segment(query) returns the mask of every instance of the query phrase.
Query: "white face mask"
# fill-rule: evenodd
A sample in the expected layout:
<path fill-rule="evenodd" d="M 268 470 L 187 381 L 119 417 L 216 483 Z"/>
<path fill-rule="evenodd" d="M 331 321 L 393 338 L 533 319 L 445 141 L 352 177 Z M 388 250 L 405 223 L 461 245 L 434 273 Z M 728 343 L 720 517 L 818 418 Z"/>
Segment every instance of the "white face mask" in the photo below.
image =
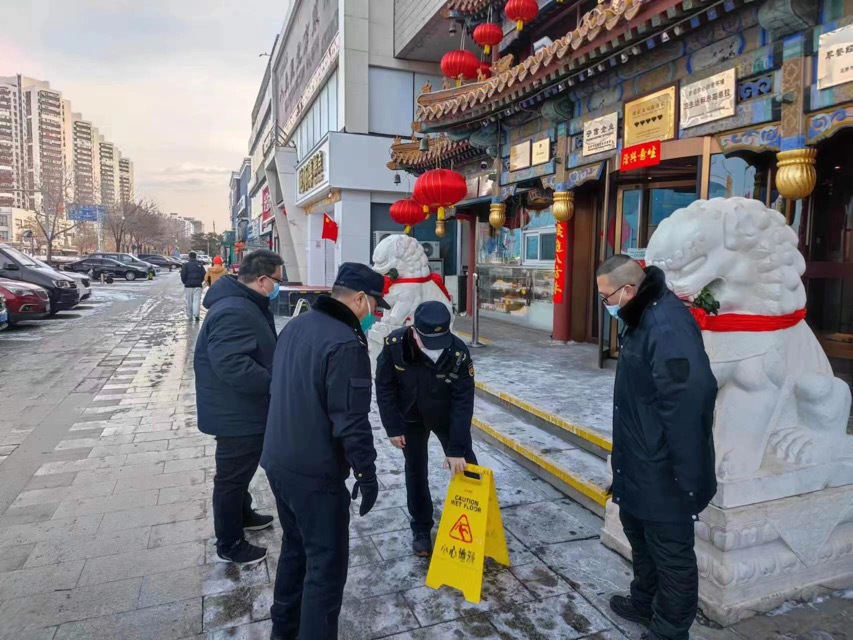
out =
<path fill-rule="evenodd" d="M 436 363 L 444 351 L 444 349 L 440 349 L 436 350 L 426 349 L 423 344 L 420 336 L 415 329 L 413 331 L 416 342 L 420 350 L 431 360 Z"/>

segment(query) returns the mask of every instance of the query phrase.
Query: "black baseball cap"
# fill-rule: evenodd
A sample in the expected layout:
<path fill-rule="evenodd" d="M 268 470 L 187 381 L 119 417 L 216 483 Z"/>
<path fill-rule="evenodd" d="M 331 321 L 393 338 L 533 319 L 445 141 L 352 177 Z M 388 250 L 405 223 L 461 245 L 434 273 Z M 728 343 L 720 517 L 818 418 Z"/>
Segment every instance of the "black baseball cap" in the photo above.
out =
<path fill-rule="evenodd" d="M 451 315 L 448 309 L 443 303 L 436 301 L 428 301 L 420 304 L 416 309 L 414 316 L 414 326 L 425 348 L 432 350 L 436 350 L 449 348 L 453 341 L 452 334 L 450 330 Z"/>
<path fill-rule="evenodd" d="M 347 261 L 340 266 L 334 285 L 344 287 L 353 291 L 362 292 L 375 298 L 379 307 L 385 309 L 391 309 L 383 297 L 383 293 L 385 281 L 383 276 L 366 265 Z"/>

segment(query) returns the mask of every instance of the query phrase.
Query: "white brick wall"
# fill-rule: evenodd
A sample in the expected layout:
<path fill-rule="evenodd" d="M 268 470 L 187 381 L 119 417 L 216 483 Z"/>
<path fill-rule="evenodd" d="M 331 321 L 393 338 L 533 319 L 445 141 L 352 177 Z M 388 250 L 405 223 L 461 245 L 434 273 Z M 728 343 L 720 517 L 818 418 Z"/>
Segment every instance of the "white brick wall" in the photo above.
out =
<path fill-rule="evenodd" d="M 411 42 L 430 20 L 435 15 L 445 6 L 445 0 L 394 0 L 394 43 L 395 55 L 399 55 L 408 48 Z"/>

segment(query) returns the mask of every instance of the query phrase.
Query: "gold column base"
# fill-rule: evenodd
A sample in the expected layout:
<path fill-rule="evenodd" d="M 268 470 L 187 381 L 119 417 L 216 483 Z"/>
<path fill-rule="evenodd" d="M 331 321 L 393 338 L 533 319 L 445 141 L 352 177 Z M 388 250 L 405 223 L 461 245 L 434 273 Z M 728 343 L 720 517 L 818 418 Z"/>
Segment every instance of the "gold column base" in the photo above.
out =
<path fill-rule="evenodd" d="M 506 204 L 501 202 L 493 203 L 490 206 L 489 222 L 492 227 L 496 229 L 502 228 L 505 222 L 506 216 Z"/>
<path fill-rule="evenodd" d="M 574 211 L 574 191 L 558 191 L 554 193 L 554 201 L 552 210 L 555 220 L 559 223 L 566 222 L 572 218 Z"/>
<path fill-rule="evenodd" d="M 817 150 L 812 148 L 805 148 L 777 152 L 777 159 L 776 188 L 783 197 L 793 200 L 803 199 L 812 193 L 816 185 L 817 178 L 815 167 Z"/>

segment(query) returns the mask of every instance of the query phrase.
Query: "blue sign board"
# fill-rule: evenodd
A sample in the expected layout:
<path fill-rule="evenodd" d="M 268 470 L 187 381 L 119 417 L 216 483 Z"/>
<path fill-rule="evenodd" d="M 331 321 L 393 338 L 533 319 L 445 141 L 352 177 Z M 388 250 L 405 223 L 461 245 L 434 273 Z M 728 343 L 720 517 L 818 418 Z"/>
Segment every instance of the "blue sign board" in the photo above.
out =
<path fill-rule="evenodd" d="M 80 222 L 96 222 L 102 220 L 106 213 L 106 207 L 99 205 L 92 205 L 70 204 L 68 208 L 67 216 L 69 220 Z"/>

